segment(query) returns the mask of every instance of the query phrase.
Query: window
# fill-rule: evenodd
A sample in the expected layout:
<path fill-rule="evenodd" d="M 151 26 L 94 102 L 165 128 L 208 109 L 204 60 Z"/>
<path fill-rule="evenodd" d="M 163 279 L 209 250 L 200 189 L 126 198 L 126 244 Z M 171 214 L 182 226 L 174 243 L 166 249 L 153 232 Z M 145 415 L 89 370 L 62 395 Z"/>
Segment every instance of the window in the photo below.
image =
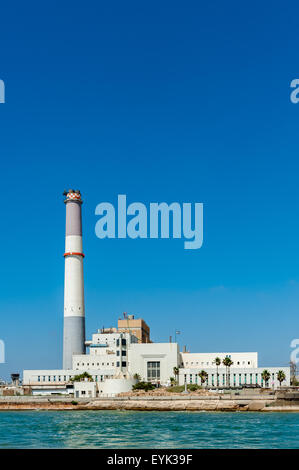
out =
<path fill-rule="evenodd" d="M 117 362 L 116 365 L 118 368 L 120 366 L 120 362 Z"/>
<path fill-rule="evenodd" d="M 122 367 L 126 367 L 126 361 L 123 361 L 122 363 Z"/>
<path fill-rule="evenodd" d="M 38 382 L 40 382 L 40 376 L 38 376 Z"/>
<path fill-rule="evenodd" d="M 148 362 L 147 365 L 147 376 L 148 380 L 159 380 L 160 378 L 160 362 Z"/>
<path fill-rule="evenodd" d="M 122 356 L 126 356 L 126 351 L 124 350 L 122 350 Z"/>
<path fill-rule="evenodd" d="M 122 345 L 125 346 L 126 346 L 126 339 L 122 339 Z"/>
<path fill-rule="evenodd" d="M 120 356 L 120 351 L 118 349 L 117 354 L 117 356 Z"/>

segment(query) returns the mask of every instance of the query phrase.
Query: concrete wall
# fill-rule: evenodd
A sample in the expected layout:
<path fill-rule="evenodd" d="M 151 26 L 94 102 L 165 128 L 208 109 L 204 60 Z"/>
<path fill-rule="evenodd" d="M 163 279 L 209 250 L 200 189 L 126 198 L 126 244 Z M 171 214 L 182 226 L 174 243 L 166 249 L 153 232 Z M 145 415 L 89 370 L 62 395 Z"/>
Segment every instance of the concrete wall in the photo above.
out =
<path fill-rule="evenodd" d="M 128 392 L 132 390 L 132 386 L 136 383 L 136 380 L 132 378 L 133 379 L 119 378 L 114 378 L 112 379 L 108 379 L 103 382 L 98 384 L 99 396 L 113 397 L 120 393 Z"/>

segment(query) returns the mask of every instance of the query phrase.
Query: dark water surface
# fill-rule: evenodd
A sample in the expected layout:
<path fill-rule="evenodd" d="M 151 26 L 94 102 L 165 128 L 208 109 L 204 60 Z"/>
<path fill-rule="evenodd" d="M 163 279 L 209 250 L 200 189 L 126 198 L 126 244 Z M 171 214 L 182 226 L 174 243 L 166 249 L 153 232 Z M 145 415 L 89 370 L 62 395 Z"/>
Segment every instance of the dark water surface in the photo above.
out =
<path fill-rule="evenodd" d="M 30 411 L 4 412 L 0 411 L 0 448 L 299 448 L 299 413 L 270 413 L 188 412 L 151 412 L 117 411 Z"/>

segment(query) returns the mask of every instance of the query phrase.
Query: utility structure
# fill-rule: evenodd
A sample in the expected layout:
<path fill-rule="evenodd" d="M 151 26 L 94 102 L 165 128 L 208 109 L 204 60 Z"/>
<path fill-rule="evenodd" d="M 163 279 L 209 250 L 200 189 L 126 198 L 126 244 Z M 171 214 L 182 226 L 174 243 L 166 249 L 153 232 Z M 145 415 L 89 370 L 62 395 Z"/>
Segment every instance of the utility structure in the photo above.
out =
<path fill-rule="evenodd" d="M 83 264 L 84 256 L 82 242 L 82 221 L 81 210 L 82 202 L 80 190 L 70 190 L 64 191 L 66 211 L 65 254 L 64 252 L 65 264 L 64 303 L 64 326 L 63 349 L 63 369 L 72 369 L 72 358 L 73 354 L 85 354 L 85 318 L 84 295 Z"/>

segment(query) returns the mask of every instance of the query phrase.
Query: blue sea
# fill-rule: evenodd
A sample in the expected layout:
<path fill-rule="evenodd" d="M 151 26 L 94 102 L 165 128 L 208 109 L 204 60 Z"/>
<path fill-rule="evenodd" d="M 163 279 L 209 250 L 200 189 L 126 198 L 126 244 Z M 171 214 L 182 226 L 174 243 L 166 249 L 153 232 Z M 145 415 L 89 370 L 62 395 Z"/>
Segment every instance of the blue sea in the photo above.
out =
<path fill-rule="evenodd" d="M 147 412 L 113 411 L 23 411 L 10 412 L 0 411 L 0 448 L 183 448 L 299 448 L 299 413 L 286 413 L 206 412 Z"/>

